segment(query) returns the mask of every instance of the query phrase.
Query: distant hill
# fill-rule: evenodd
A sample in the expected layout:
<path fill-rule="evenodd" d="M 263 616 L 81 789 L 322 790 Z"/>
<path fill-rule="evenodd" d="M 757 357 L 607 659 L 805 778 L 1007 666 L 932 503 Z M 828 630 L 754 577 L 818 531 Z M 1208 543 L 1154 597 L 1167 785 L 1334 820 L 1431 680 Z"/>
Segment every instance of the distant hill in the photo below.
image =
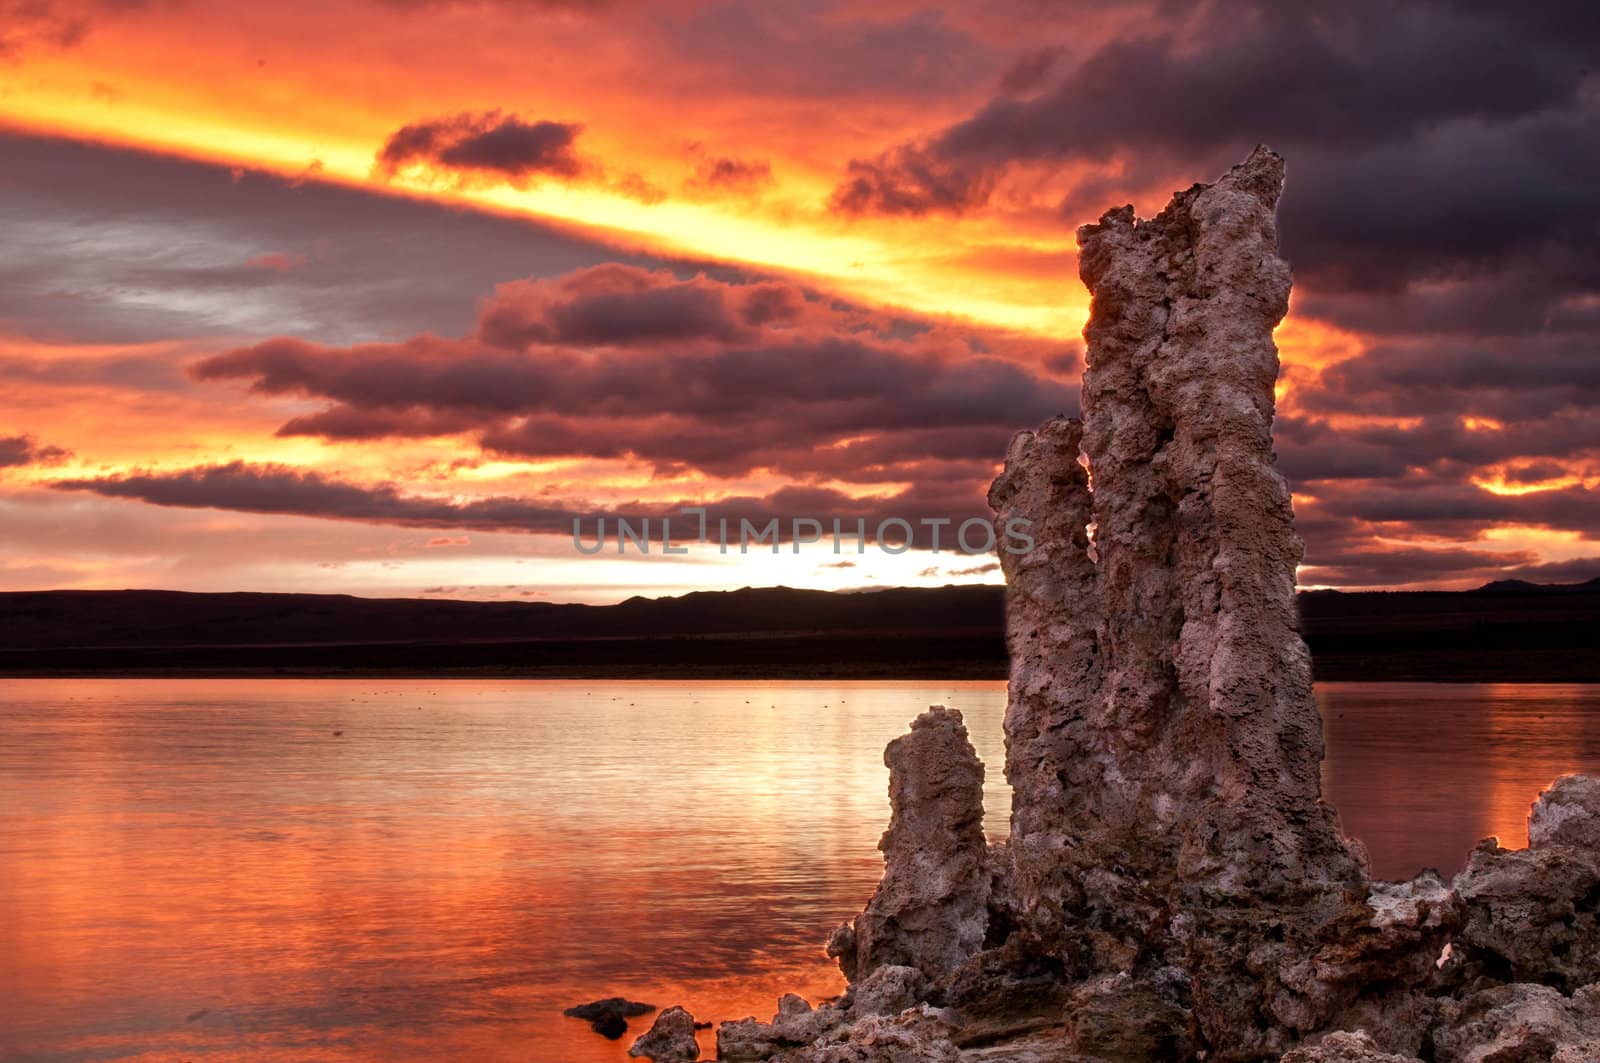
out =
<path fill-rule="evenodd" d="M 1003 678 L 1006 672 L 1003 589 L 989 584 L 842 593 L 777 587 L 632 599 L 613 605 L 361 598 L 343 595 L 110 591 L 0 592 L 0 675 L 431 675 Z M 1600 579 L 1583 584 L 1554 586 L 1502 580 L 1468 592 L 1303 592 L 1299 598 L 1302 622 L 1321 679 L 1600 681 Z"/>
<path fill-rule="evenodd" d="M 1584 582 L 1573 584 L 1540 584 L 1518 579 L 1499 580 L 1485 584 L 1470 593 L 1487 594 L 1571 593 L 1593 593 L 1600 592 L 1600 576 Z"/>
<path fill-rule="evenodd" d="M 908 631 L 941 630 L 999 631 L 1003 626 L 1002 587 L 971 585 L 842 593 L 781 587 L 695 593 L 654 599 L 635 596 L 615 605 L 364 598 L 346 595 L 251 593 L 193 593 L 151 590 L 0 592 L 0 649 L 354 644 L 430 641 L 475 642 L 559 638 L 630 638 L 733 634 L 811 633 L 870 629 Z"/>

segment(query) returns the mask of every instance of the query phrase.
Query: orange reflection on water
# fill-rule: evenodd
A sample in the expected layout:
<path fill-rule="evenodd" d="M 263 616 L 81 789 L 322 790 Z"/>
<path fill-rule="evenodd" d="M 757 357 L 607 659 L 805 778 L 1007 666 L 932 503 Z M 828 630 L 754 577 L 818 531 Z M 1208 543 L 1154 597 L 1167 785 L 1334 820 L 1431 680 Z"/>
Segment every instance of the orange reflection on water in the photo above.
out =
<path fill-rule="evenodd" d="M 704 1020 L 770 1015 L 781 991 L 829 997 L 843 984 L 820 950 L 826 931 L 862 905 L 882 867 L 874 845 L 887 813 L 881 747 L 930 701 L 964 701 L 999 734 L 1000 685 L 563 683 L 93 682 L 9 683 L 0 702 L 0 905 L 0 1052 L 152 1059 L 213 1055 L 295 1059 L 438 1058 L 621 1060 L 630 1039 L 609 1043 L 560 1010 L 608 994 L 688 1007 Z"/>
<path fill-rule="evenodd" d="M 1507 848 L 1526 846 L 1526 816 L 1537 794 L 1563 773 L 1600 770 L 1600 690 L 1592 686 L 1551 684 L 1348 684 L 1320 684 L 1317 689 L 1329 746 L 1324 771 L 1324 794 L 1339 810 L 1346 832 L 1367 842 L 1376 875 L 1387 878 L 1409 877 L 1428 865 L 1452 875 L 1476 841 L 1494 834 Z"/>
<path fill-rule="evenodd" d="M 688 1007 L 702 1021 L 770 1015 L 784 990 L 820 999 L 843 988 L 820 946 L 828 930 L 860 908 L 882 870 L 876 844 L 888 814 L 882 747 L 930 702 L 960 706 L 988 773 L 989 833 L 1003 835 L 1009 798 L 1002 776 L 1004 685 L 914 683 L 193 681 L 11 681 L 0 693 L 0 1010 L 0 1055 L 145 1059 L 525 1059 L 621 1063 L 631 1037 L 609 1043 L 560 1010 L 608 994 Z M 1489 832 L 1520 845 L 1528 802 L 1558 773 L 1600 767 L 1600 691 L 1586 687 L 1338 684 L 1319 688 L 1329 736 L 1328 791 L 1384 876 L 1409 875 L 1427 863 L 1452 871 L 1475 840 Z"/>

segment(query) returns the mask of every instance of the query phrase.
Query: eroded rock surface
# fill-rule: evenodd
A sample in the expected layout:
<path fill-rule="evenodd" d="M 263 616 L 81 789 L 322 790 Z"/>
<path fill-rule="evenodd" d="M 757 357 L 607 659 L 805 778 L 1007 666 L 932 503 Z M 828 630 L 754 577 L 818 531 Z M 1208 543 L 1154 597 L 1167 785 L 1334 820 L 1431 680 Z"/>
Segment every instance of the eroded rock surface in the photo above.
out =
<path fill-rule="evenodd" d="M 1153 220 L 1121 207 L 1079 230 L 1081 276 L 1092 294 L 1082 422 L 1061 417 L 1014 438 L 989 497 L 1000 528 L 1029 520 L 1035 548 L 1001 557 L 1008 583 L 1009 698 L 1004 724 L 1012 805 L 1009 841 L 986 848 L 982 828 L 982 772 L 958 713 L 935 706 L 888 748 L 892 820 L 883 842 L 885 878 L 863 914 L 834 933 L 828 948 L 853 984 L 837 1004 L 814 1008 L 787 997 L 771 1023 L 725 1023 L 718 1035 L 723 1058 L 813 1063 L 918 1059 L 990 1063 L 1171 1060 L 1361 1063 L 1600 1059 L 1594 1015 L 1600 980 L 1600 780 L 1568 776 L 1545 793 L 1530 817 L 1531 848 L 1512 852 L 1487 842 L 1451 883 L 1429 870 L 1406 882 L 1371 883 L 1364 854 L 1320 798 L 1321 725 L 1294 606 L 1294 573 L 1301 556 L 1287 485 L 1273 467 L 1271 430 L 1278 362 L 1271 332 L 1288 308 L 1289 271 L 1277 253 L 1275 209 L 1283 181 L 1282 159 L 1261 148 L 1217 182 L 1184 190 Z"/>
<path fill-rule="evenodd" d="M 1024 905 L 1073 891 L 1086 872 L 1108 873 L 1167 893 L 1175 882 L 1237 895 L 1360 886 L 1362 869 L 1320 797 L 1321 721 L 1311 694 L 1310 657 L 1296 625 L 1293 574 L 1301 556 L 1286 483 L 1273 467 L 1271 427 L 1278 359 L 1271 333 L 1288 306 L 1289 268 L 1277 255 L 1274 210 L 1282 184 L 1282 161 L 1261 148 L 1219 182 L 1181 192 L 1157 218 L 1142 222 L 1124 207 L 1079 230 L 1081 275 L 1092 294 L 1081 426 L 1062 419 L 1018 437 L 989 496 L 1000 523 L 1017 516 L 1033 521 L 1038 548 L 1022 556 L 1004 554 L 1013 673 L 1006 723 L 1008 778 L 1014 789 L 1012 837 Z"/>
<path fill-rule="evenodd" d="M 674 1006 L 661 1011 L 649 1030 L 634 1041 L 627 1054 L 633 1057 L 644 1057 L 659 1063 L 686 1063 L 699 1059 L 699 1047 L 696 1037 L 696 1025 L 692 1014 L 682 1007 Z"/>
<path fill-rule="evenodd" d="M 1193 1012 L 1206 1040 L 1220 1044 L 1243 1021 L 1266 1028 L 1319 1022 L 1342 1003 L 1310 986 L 1288 986 L 1278 971 L 1301 964 L 1315 927 L 1344 919 L 1366 890 L 1363 862 L 1320 797 L 1321 721 L 1312 696 L 1309 653 L 1298 633 L 1293 574 L 1301 555 L 1286 483 L 1273 467 L 1271 427 L 1278 360 L 1271 333 L 1287 308 L 1289 268 L 1277 255 L 1274 210 L 1282 185 L 1282 160 L 1260 149 L 1220 181 L 1180 192 L 1158 217 L 1141 221 L 1124 207 L 1079 230 L 1081 276 L 1092 293 L 1082 424 L 1062 418 L 1016 438 L 989 496 L 999 524 L 1026 518 L 1039 545 L 1029 555 L 1005 555 L 1012 676 L 1006 721 L 1007 775 L 1014 791 L 1011 839 L 1021 931 L 1080 974 L 1185 964 L 1194 975 L 1194 991 L 1179 1003 Z M 1271 1037 L 1246 1053 L 1279 1049 L 1290 1040 Z"/>
<path fill-rule="evenodd" d="M 1434 1033 L 1436 1063 L 1593 1063 L 1600 1058 L 1600 986 L 1585 987 L 1569 998 L 1549 986 L 1514 984 L 1487 989 L 1458 1003 L 1451 1002 L 1451 1017 Z"/>
<path fill-rule="evenodd" d="M 983 768 L 969 740 L 960 712 L 936 705 L 915 720 L 909 733 L 891 742 L 884 753 L 890 776 L 891 822 L 879 845 L 885 856 L 885 874 L 871 901 L 854 923 L 835 932 L 829 947 L 847 977 L 853 981 L 887 965 L 915 968 L 931 979 L 946 976 L 983 947 L 987 930 L 990 883 L 983 823 Z"/>
<path fill-rule="evenodd" d="M 1590 776 L 1575 774 L 1562 777 L 1541 794 L 1530 813 L 1528 826 L 1529 848 L 1540 849 L 1555 846 L 1569 846 L 1594 852 L 1600 850 L 1600 780 Z"/>
<path fill-rule="evenodd" d="M 1600 850 L 1563 846 L 1507 851 L 1488 838 L 1473 851 L 1465 869 L 1454 879 L 1454 889 L 1463 910 L 1464 925 L 1453 948 L 1459 962 L 1488 977 L 1542 983 L 1569 990 L 1600 980 Z M 1600 826 L 1600 820 L 1590 821 L 1590 829 Z"/>
<path fill-rule="evenodd" d="M 1383 1051 L 1375 1041 L 1363 1031 L 1351 1032 L 1339 1031 L 1328 1035 L 1315 1045 L 1295 1049 L 1283 1056 L 1282 1063 L 1416 1063 L 1417 1057 L 1409 1055 L 1398 1055 Z"/>

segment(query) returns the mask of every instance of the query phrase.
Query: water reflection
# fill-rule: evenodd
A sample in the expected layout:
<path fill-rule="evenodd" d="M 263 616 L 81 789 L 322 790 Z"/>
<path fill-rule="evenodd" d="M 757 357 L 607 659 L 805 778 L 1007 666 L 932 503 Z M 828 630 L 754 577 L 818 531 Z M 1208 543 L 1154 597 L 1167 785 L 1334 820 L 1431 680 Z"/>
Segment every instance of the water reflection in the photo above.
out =
<path fill-rule="evenodd" d="M 961 706 L 989 772 L 990 832 L 1003 834 L 1009 795 L 1001 773 L 1003 684 L 741 683 L 375 683 L 366 681 L 10 681 L 0 693 L 0 1019 L 0 1056 L 72 1060 L 238 1058 L 624 1060 L 627 1041 L 608 1043 L 559 1011 L 569 1004 L 612 993 L 689 1008 L 703 1020 L 771 1013 L 776 993 L 794 988 L 816 999 L 842 988 L 818 947 L 827 930 L 859 908 L 881 871 L 875 845 L 887 817 L 882 747 L 930 702 Z M 1596 692 L 1587 687 L 1338 686 L 1320 689 L 1332 752 L 1326 781 L 1349 829 L 1367 839 L 1379 874 L 1404 875 L 1429 862 L 1449 871 L 1482 833 L 1520 845 L 1528 800 L 1557 773 L 1600 766 Z"/>
<path fill-rule="evenodd" d="M 1317 689 L 1329 746 L 1323 774 L 1325 795 L 1339 809 L 1345 830 L 1367 843 L 1376 876 L 1407 878 L 1422 867 L 1433 866 L 1448 875 L 1459 869 L 1468 850 L 1481 838 L 1494 834 L 1508 847 L 1526 846 L 1526 817 L 1532 800 L 1553 779 L 1568 772 L 1600 770 L 1600 689 L 1592 686 L 1517 684 L 1325 684 Z"/>

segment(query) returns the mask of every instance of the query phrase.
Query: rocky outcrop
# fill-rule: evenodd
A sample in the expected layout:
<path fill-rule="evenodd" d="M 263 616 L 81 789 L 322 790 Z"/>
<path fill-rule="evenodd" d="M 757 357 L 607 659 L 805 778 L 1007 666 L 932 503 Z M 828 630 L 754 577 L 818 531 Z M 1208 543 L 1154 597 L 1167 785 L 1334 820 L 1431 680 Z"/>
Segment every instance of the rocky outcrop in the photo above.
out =
<path fill-rule="evenodd" d="M 1452 959 L 1476 975 L 1551 985 L 1569 991 L 1600 980 L 1600 850 L 1564 846 L 1506 851 L 1490 838 L 1474 849 L 1466 866 L 1452 884 L 1463 911 L 1464 925 L 1452 947 Z M 1587 829 L 1600 828 L 1600 820 L 1593 820 Z"/>
<path fill-rule="evenodd" d="M 983 823 L 983 767 L 970 743 L 960 712 L 935 705 L 913 722 L 910 732 L 890 743 L 884 753 L 890 776 L 891 822 L 879 845 L 885 856 L 885 874 L 872 900 L 854 922 L 836 931 L 828 948 L 852 982 L 884 966 L 911 966 L 931 979 L 947 976 L 983 947 L 987 930 L 990 883 Z"/>
<path fill-rule="evenodd" d="M 1314 1045 L 1295 1049 L 1283 1056 L 1282 1063 L 1416 1063 L 1418 1057 L 1397 1055 L 1383 1051 L 1373 1039 L 1364 1032 L 1347 1032 L 1341 1031 L 1330 1034 Z"/>
<path fill-rule="evenodd" d="M 840 1039 L 817 1044 L 785 1056 L 785 1063 L 961 1063 L 961 1053 L 949 1038 L 950 1026 L 938 1012 L 924 1005 L 893 1015 L 875 1015 L 866 1017 L 847 1028 Z"/>
<path fill-rule="evenodd" d="M 1588 986 L 1568 998 L 1555 989 L 1541 985 L 1513 984 L 1486 989 L 1461 1002 L 1449 1001 L 1449 1016 L 1434 1033 L 1435 1063 L 1593 1063 L 1600 1058 L 1600 986 Z"/>
<path fill-rule="evenodd" d="M 784 1057 L 784 1053 L 821 1041 L 854 1018 L 867 1017 L 868 1008 L 852 1014 L 847 1008 L 824 1005 L 815 1009 L 801 997 L 787 992 L 778 1002 L 778 1012 L 768 1024 L 748 1017 L 717 1027 L 717 1060 L 767 1060 Z M 918 970 L 887 967 L 877 972 L 868 993 L 884 993 L 886 1004 L 881 1013 L 899 1013 L 915 1004 L 926 989 L 926 982 Z M 907 980 L 907 971 L 916 989 L 897 989 L 893 987 Z"/>
<path fill-rule="evenodd" d="M 696 1034 L 696 1025 L 692 1014 L 682 1007 L 674 1006 L 662 1011 L 656 1018 L 649 1031 L 637 1038 L 628 1051 L 629 1056 L 647 1058 L 658 1063 L 687 1063 L 699 1059 L 700 1052 Z"/>
<path fill-rule="evenodd" d="M 1561 777 L 1541 794 L 1530 813 L 1528 824 L 1529 848 L 1536 849 L 1563 846 L 1594 852 L 1600 851 L 1600 780 L 1590 776 L 1574 774 Z"/>
<path fill-rule="evenodd" d="M 1027 520 L 1035 545 L 1027 554 L 1004 553 L 1012 673 L 1004 726 L 1012 807 L 1009 841 L 986 848 L 982 828 L 982 772 L 958 713 L 936 706 L 888 748 L 892 818 L 883 842 L 885 878 L 864 912 L 828 943 L 852 987 L 836 1005 L 813 1008 L 788 999 L 772 1022 L 723 1024 L 722 1058 L 822 1061 L 922 1059 L 996 1063 L 1171 1060 L 1367 1063 L 1591 1059 L 1600 975 L 1600 781 L 1570 776 L 1546 791 L 1530 817 L 1531 848 L 1513 852 L 1488 841 L 1450 884 L 1430 870 L 1407 882 L 1371 883 L 1364 854 L 1320 798 L 1321 725 L 1294 607 L 1294 573 L 1301 556 L 1287 486 L 1273 466 L 1271 430 L 1278 362 L 1271 333 L 1288 308 L 1289 271 L 1277 253 L 1274 211 L 1284 178 L 1281 158 L 1261 148 L 1217 182 L 1182 191 L 1152 220 L 1120 207 L 1079 231 L 1081 277 L 1092 293 L 1082 421 L 1060 418 L 1014 438 L 989 496 L 1001 529 Z"/>

